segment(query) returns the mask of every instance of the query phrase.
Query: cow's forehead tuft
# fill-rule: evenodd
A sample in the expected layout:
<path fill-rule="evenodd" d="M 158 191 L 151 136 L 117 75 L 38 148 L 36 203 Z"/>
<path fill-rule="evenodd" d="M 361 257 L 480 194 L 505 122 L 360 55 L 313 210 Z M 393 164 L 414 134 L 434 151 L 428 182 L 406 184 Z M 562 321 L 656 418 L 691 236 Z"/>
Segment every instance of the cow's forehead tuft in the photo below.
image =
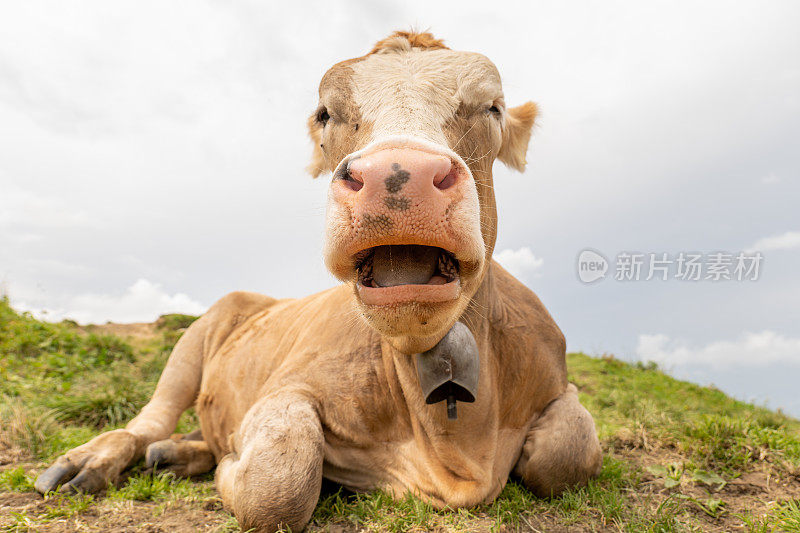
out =
<path fill-rule="evenodd" d="M 399 87 L 421 85 L 440 92 L 442 96 L 468 102 L 488 100 L 501 96 L 501 79 L 496 67 L 485 55 L 472 52 L 454 51 L 449 49 L 423 50 L 414 50 L 388 54 L 371 54 L 338 63 L 328 70 L 320 85 L 320 95 L 349 98 L 356 92 L 361 94 L 395 90 Z"/>

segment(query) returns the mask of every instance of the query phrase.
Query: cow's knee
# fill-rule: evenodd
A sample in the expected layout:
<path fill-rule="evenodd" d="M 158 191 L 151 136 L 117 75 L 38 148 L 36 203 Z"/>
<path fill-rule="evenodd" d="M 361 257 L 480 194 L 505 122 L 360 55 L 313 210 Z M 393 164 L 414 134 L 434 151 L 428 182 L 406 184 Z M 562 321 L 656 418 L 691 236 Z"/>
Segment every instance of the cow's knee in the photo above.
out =
<path fill-rule="evenodd" d="M 321 425 L 315 409 L 305 398 L 290 394 L 264 399 L 250 409 L 234 439 L 234 451 L 223 458 L 217 467 L 216 484 L 225 505 L 236 517 L 242 529 L 263 532 L 285 529 L 300 531 L 307 525 L 318 502 L 322 479 L 323 445 L 324 440 Z"/>
<path fill-rule="evenodd" d="M 548 406 L 529 431 L 524 445 L 522 454 L 515 471 L 529 488 L 539 496 L 545 497 L 558 495 L 568 488 L 584 485 L 593 477 L 599 474 L 602 466 L 602 452 L 593 420 L 590 414 L 579 402 L 576 387 L 570 384 L 565 392 Z"/>

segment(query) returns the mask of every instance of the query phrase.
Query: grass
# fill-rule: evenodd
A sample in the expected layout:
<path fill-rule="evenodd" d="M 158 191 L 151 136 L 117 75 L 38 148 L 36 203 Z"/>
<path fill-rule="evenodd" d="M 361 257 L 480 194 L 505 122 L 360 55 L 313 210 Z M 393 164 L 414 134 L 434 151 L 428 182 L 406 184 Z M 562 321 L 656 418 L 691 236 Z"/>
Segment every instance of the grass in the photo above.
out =
<path fill-rule="evenodd" d="M 201 484 L 185 479 L 176 478 L 172 472 L 138 472 L 127 479 L 125 483 L 119 488 L 112 486 L 107 490 L 107 496 L 109 500 L 158 501 L 168 499 L 179 499 L 197 501 L 205 501 L 214 495 L 208 483 Z"/>
<path fill-rule="evenodd" d="M 539 499 L 517 481 L 510 481 L 494 502 L 470 509 L 450 510 L 436 510 L 410 495 L 396 501 L 384 492 L 379 491 L 363 494 L 346 494 L 339 490 L 322 499 L 317 507 L 312 524 L 321 529 L 333 523 L 357 524 L 367 530 L 384 531 L 399 531 L 440 529 L 471 531 L 478 523 L 492 530 L 537 530 L 554 525 L 582 527 L 588 523 L 599 528 L 609 527 L 633 532 L 648 531 L 684 531 L 679 519 L 680 502 L 664 501 L 652 511 L 629 496 L 638 483 L 638 473 L 625 461 L 607 458 L 600 476 L 586 487 L 569 491 L 557 498 Z"/>
<path fill-rule="evenodd" d="M 782 529 L 788 533 L 800 533 L 800 499 L 796 499 L 784 503 L 778 506 L 776 512 L 776 518 Z"/>
<path fill-rule="evenodd" d="M 779 413 L 732 399 L 718 390 L 675 380 L 651 365 L 631 365 L 609 356 L 597 358 L 581 354 L 568 354 L 569 379 L 579 387 L 582 402 L 594 416 L 606 455 L 601 475 L 587 486 L 550 499 L 538 499 L 516 480 L 509 481 L 496 501 L 469 509 L 437 510 L 411 494 L 396 500 L 382 490 L 356 495 L 334 487 L 323 494 L 313 518 L 310 530 L 430 531 L 528 531 L 569 530 L 644 532 L 721 531 L 800 532 L 800 422 Z M 125 482 L 98 497 L 53 495 L 43 500 L 31 494 L 36 473 L 61 453 L 106 430 L 124 426 L 148 400 L 173 345 L 196 317 L 168 314 L 152 325 L 147 336 L 119 338 L 105 326 L 82 327 L 68 321 L 52 325 L 13 310 L 0 298 L 0 466 L 5 453 L 12 461 L 0 469 L 0 530 L 18 531 L 37 530 L 107 529 L 117 520 L 154 522 L 177 516 L 199 531 L 239 531 L 235 519 L 222 510 L 210 476 L 189 481 L 135 467 Z M 188 432 L 198 426 L 192 410 L 181 419 L 178 432 Z M 29 498 L 20 504 L 3 507 L 5 499 Z"/>
<path fill-rule="evenodd" d="M 96 499 L 90 495 L 76 494 L 74 495 L 54 495 L 46 497 L 43 510 L 34 516 L 24 512 L 11 512 L 9 516 L 12 520 L 4 528 L 8 531 L 35 531 L 57 520 L 74 517 L 87 511 Z"/>
<path fill-rule="evenodd" d="M 33 490 L 34 479 L 26 473 L 24 467 L 18 467 L 0 472 L 0 491 L 12 491 L 29 492 Z"/>

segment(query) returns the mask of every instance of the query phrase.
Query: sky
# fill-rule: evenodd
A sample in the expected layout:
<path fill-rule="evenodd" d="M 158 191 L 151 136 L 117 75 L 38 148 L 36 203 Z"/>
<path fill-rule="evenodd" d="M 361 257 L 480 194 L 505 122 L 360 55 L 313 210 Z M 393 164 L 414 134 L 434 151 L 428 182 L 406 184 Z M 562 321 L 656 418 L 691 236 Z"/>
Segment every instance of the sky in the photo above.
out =
<path fill-rule="evenodd" d="M 3 2 L 0 6 L 0 288 L 16 307 L 53 321 L 68 317 L 82 322 L 149 321 L 166 312 L 200 313 L 228 291 L 251 290 L 285 298 L 310 294 L 337 283 L 324 267 L 321 254 L 328 178 L 312 179 L 304 172 L 311 150 L 304 122 L 317 106 L 317 83 L 330 65 L 367 52 L 373 43 L 397 29 L 427 28 L 453 48 L 484 53 L 498 65 L 510 107 L 533 99 L 542 109 L 522 175 L 496 163 L 494 177 L 500 219 L 495 257 L 538 294 L 566 335 L 569 349 L 653 362 L 677 377 L 716 386 L 735 397 L 800 415 L 800 211 L 800 39 L 798 2 L 426 2 L 223 2 L 206 0 L 97 2 Z M 760 255 L 756 279 L 704 279 L 716 253 Z M 587 249 L 606 262 L 606 275 L 590 283 L 581 281 L 578 257 Z M 677 279 L 677 256 L 699 253 L 704 272 L 697 281 Z M 630 256 L 645 258 L 640 279 L 616 279 Z M 650 254 L 671 261 L 666 280 L 649 275 Z"/>

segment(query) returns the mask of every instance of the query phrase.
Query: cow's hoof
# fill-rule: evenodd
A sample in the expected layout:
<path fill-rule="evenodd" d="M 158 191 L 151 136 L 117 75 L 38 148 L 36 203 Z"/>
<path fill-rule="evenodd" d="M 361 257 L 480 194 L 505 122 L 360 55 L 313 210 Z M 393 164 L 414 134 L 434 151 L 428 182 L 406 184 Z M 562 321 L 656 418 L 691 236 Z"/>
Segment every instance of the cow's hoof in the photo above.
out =
<path fill-rule="evenodd" d="M 38 477 L 35 482 L 34 487 L 37 491 L 43 494 L 56 490 L 62 484 L 73 477 L 79 470 L 79 466 L 74 464 L 67 457 L 62 456 L 51 466 L 41 474 Z"/>
<path fill-rule="evenodd" d="M 188 477 L 202 474 L 211 470 L 216 466 L 215 459 L 204 440 L 189 440 L 185 438 L 179 440 L 167 439 L 150 444 L 146 450 L 145 463 L 147 468 L 164 468 L 182 477 Z"/>
<path fill-rule="evenodd" d="M 136 453 L 137 437 L 125 430 L 120 429 L 99 435 L 87 443 L 72 450 L 57 459 L 54 464 L 38 476 L 34 486 L 37 491 L 43 494 L 57 490 L 61 492 L 81 492 L 92 493 L 105 489 L 109 483 L 115 481 L 121 472 L 134 458 Z"/>
<path fill-rule="evenodd" d="M 178 444 L 174 440 L 167 439 L 155 442 L 148 446 L 145 457 L 145 464 L 147 468 L 165 467 L 175 462 L 177 453 Z"/>

